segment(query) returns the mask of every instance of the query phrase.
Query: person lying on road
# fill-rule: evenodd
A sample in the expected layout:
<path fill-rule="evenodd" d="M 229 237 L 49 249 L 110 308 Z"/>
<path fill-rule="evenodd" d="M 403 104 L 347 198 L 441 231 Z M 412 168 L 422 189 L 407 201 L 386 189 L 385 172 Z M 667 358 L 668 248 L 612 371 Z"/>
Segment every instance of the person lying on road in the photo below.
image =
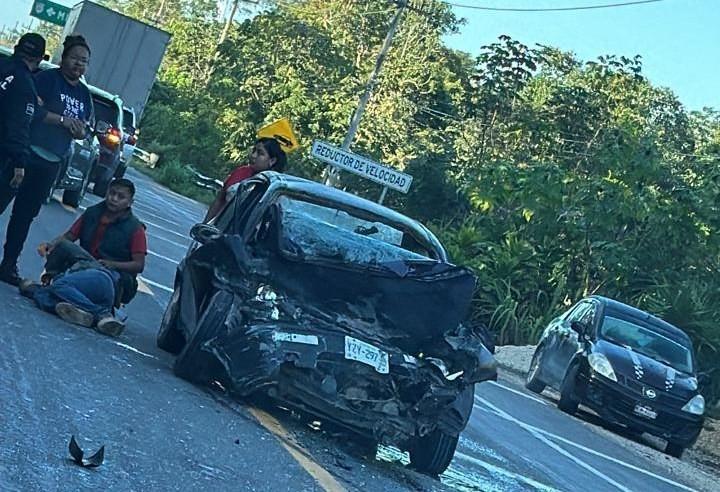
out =
<path fill-rule="evenodd" d="M 267 170 L 271 170 L 279 172 L 283 171 L 287 162 L 286 155 L 275 138 L 264 137 L 257 140 L 253 147 L 249 157 L 249 164 L 237 167 L 229 174 L 224 183 L 222 188 L 218 193 L 214 201 L 210 206 L 203 222 L 208 222 L 218 215 L 226 204 L 232 197 L 240 182 L 251 177 L 256 174 Z"/>
<path fill-rule="evenodd" d="M 122 177 L 111 182 L 105 200 L 87 209 L 75 222 L 67 232 L 51 242 L 42 244 L 37 248 L 40 254 L 49 258 L 50 253 L 63 241 L 74 242 L 79 240 L 80 246 L 96 263 L 69 277 L 70 272 L 62 277 L 63 281 L 60 285 L 63 290 L 59 292 L 56 285 L 60 278 L 53 282 L 53 290 L 41 290 L 50 293 L 61 303 L 51 307 L 65 320 L 86 326 L 96 325 L 99 329 L 106 325 L 117 327 L 107 319 L 109 299 L 109 310 L 131 301 L 137 292 L 137 275 L 144 270 L 147 245 L 145 227 L 133 214 L 131 208 L 135 193 L 134 183 Z M 71 287 L 83 294 L 85 298 L 68 296 L 67 283 L 71 283 Z M 25 280 L 21 286 L 21 290 L 38 290 L 37 285 Z M 108 274 L 112 281 L 107 282 Z"/>
<path fill-rule="evenodd" d="M 33 299 L 39 307 L 45 311 L 56 314 L 66 321 L 86 327 L 94 327 L 97 331 L 112 336 L 118 336 L 124 328 L 124 324 L 112 316 L 114 307 L 119 273 L 105 267 L 80 246 L 67 240 L 63 239 L 53 245 L 46 257 L 45 272 L 42 277 L 42 285 L 27 279 L 22 280 L 19 287 L 23 295 Z"/>

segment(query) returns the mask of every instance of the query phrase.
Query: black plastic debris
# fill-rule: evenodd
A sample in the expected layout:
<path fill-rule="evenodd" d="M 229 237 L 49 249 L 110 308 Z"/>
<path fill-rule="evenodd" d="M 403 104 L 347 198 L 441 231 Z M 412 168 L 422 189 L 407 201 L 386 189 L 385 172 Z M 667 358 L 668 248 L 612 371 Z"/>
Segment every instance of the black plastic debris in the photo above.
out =
<path fill-rule="evenodd" d="M 72 457 L 74 462 L 79 466 L 91 468 L 97 467 L 104 463 L 104 445 L 95 453 L 86 459 L 84 459 L 84 453 L 78 444 L 73 434 L 69 444 L 69 452 Z"/>

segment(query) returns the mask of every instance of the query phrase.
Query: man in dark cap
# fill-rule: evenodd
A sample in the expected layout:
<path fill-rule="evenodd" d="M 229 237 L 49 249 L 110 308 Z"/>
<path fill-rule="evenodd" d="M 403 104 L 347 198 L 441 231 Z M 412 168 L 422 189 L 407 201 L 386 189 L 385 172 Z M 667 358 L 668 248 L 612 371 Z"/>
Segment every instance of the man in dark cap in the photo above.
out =
<path fill-rule="evenodd" d="M 30 128 L 38 101 L 37 94 L 32 75 L 37 69 L 45 53 L 45 39 L 36 33 L 27 33 L 20 38 L 11 57 L 0 61 L 0 192 L 10 193 L 18 189 L 24 178 L 26 162 L 30 152 Z M 5 272 L 0 271 L 1 281 Z"/>

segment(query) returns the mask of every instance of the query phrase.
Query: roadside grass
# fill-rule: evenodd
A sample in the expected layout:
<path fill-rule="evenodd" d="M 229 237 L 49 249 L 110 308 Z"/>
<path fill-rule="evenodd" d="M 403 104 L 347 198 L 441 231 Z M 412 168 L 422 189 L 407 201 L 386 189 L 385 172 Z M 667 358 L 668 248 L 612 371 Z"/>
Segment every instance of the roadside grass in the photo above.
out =
<path fill-rule="evenodd" d="M 133 167 L 140 172 L 150 177 L 155 181 L 165 186 L 175 192 L 204 204 L 209 205 L 215 199 L 215 194 L 210 190 L 198 186 L 195 182 L 195 178 L 191 170 L 186 166 L 176 161 L 168 161 L 160 162 L 156 167 L 152 168 L 137 158 L 133 163 Z"/>

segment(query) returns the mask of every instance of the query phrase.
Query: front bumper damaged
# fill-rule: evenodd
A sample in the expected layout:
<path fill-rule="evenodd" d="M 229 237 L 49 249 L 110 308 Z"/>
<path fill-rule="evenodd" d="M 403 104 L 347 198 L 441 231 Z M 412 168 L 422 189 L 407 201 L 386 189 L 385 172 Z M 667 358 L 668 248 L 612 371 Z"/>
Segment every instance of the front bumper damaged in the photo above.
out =
<path fill-rule="evenodd" d="M 422 322 L 416 311 L 427 317 L 427 307 L 417 306 L 412 297 L 396 297 L 394 313 L 381 312 L 379 306 L 393 305 L 383 291 L 401 291 L 405 285 L 422 300 L 427 289 L 439 289 L 438 301 L 443 302 L 442 296 L 454 296 L 453 303 L 470 303 L 474 280 L 466 270 L 448 265 L 421 268 L 415 276 L 409 274 L 360 272 L 321 265 L 287 265 L 277 257 L 265 261 L 251 260 L 240 245 L 227 236 L 213 244 L 204 246 L 185 260 L 182 270 L 183 296 L 202 299 L 201 291 L 224 290 L 233 293 L 232 306 L 224 317 L 224 326 L 210 339 L 203 341 L 201 350 L 219 363 L 217 379 L 226 383 L 232 393 L 243 397 L 261 391 L 288 404 L 326 418 L 357 432 L 372 435 L 376 441 L 401 445 L 439 429 L 450 435 L 458 435 L 464 428 L 472 411 L 474 383 L 496 378 L 496 363 L 478 335 L 458 322 L 461 314 L 446 312 Z M 342 303 L 342 293 L 328 285 L 332 282 L 350 284 L 361 282 L 372 283 L 377 295 Z M 185 305 L 180 311 L 188 319 L 195 310 Z M 184 327 L 194 326 L 194 320 L 185 319 L 178 324 Z M 404 325 L 412 316 L 416 325 Z M 290 271 L 294 274 L 286 276 L 276 273 Z M 187 285 L 193 285 L 195 292 L 188 292 Z"/>

